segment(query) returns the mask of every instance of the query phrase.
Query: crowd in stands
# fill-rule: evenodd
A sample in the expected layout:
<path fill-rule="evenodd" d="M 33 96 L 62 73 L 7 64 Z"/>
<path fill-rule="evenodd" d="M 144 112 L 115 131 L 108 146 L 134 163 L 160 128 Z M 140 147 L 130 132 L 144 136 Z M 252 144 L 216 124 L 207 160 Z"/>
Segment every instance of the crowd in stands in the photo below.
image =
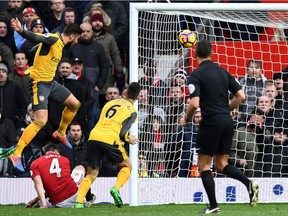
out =
<path fill-rule="evenodd" d="M 0 2 L 0 139 L 0 147 L 7 147 L 15 146 L 25 127 L 33 121 L 33 111 L 30 103 L 29 86 L 29 77 L 25 72 L 33 63 L 38 44 L 24 39 L 10 28 L 10 19 L 16 17 L 21 21 L 23 28 L 35 33 L 46 34 L 57 32 L 61 33 L 66 25 L 70 23 L 78 23 L 83 31 L 78 43 L 66 46 L 63 51 L 63 57 L 58 66 L 57 74 L 54 79 L 72 92 L 82 105 L 67 132 L 68 139 L 73 148 L 71 151 L 62 145 L 61 151 L 71 161 L 71 169 L 77 165 L 78 160 L 82 161 L 86 151 L 86 142 L 90 131 L 97 122 L 102 108 L 106 102 L 115 99 L 125 96 L 125 87 L 128 81 L 129 38 L 128 13 L 128 1 L 67 1 L 61 0 L 39 1 L 10 0 Z M 187 83 L 188 73 L 182 68 L 177 69 L 169 81 L 160 79 L 156 63 L 149 59 L 143 62 L 144 76 L 139 79 L 141 87 L 138 112 L 139 134 L 139 151 L 142 177 L 198 177 L 197 166 L 197 154 L 195 148 L 198 128 L 202 118 L 200 108 L 195 114 L 192 122 L 185 129 L 179 125 L 179 121 L 186 109 L 189 98 Z M 245 91 L 247 99 L 238 109 L 231 112 L 235 123 L 235 132 L 231 154 L 229 158 L 230 163 L 240 167 L 247 176 L 279 177 L 288 175 L 288 147 L 287 138 L 288 128 L 287 124 L 288 114 L 287 93 L 288 69 L 275 73 L 272 80 L 268 80 L 264 75 L 261 60 L 251 59 L 247 64 L 247 72 L 245 76 L 237 78 Z M 43 154 L 42 147 L 52 140 L 52 134 L 58 127 L 64 106 L 50 99 L 49 104 L 49 117 L 48 122 L 24 150 L 21 158 L 25 171 L 22 172 L 14 168 L 7 158 L 0 161 L 0 176 L 11 177 L 26 177 L 31 176 L 29 170 L 31 162 Z M 116 164 L 111 163 L 108 158 L 104 158 L 102 167 L 99 176 L 116 176 L 119 169 Z M 228 26 L 231 30 L 239 27 Z M 244 39 L 238 35 L 233 38 Z M 254 32 L 262 29 L 253 29 Z"/>
<path fill-rule="evenodd" d="M 234 121 L 235 130 L 232 145 L 232 149 L 228 159 L 230 163 L 240 168 L 249 177 L 278 177 L 287 176 L 287 161 L 288 157 L 287 152 L 288 148 L 287 141 L 288 126 L 287 125 L 287 113 L 288 109 L 285 97 L 287 90 L 287 70 L 285 67 L 282 72 L 275 72 L 272 79 L 267 79 L 264 74 L 261 61 L 256 59 L 249 59 L 247 63 L 245 75 L 237 78 L 243 89 L 246 95 L 246 99 L 237 110 L 231 111 L 231 115 Z M 139 117 L 140 141 L 139 145 L 141 160 L 141 177 L 195 177 L 199 175 L 197 171 L 197 163 L 198 157 L 195 144 L 199 126 L 202 117 L 200 108 L 195 114 L 193 120 L 186 128 L 179 125 L 179 119 L 182 118 L 189 101 L 189 92 L 187 96 L 187 74 L 181 68 L 176 71 L 172 79 L 167 79 L 170 83 L 159 80 L 155 64 L 150 64 L 150 70 L 144 71 L 144 77 L 139 81 L 145 87 L 140 94 L 139 105 Z M 153 86 L 146 84 L 150 77 Z M 148 173 L 142 171 L 145 166 Z M 213 162 L 210 167 L 214 171 Z M 163 100 L 162 94 L 166 94 Z M 216 173 L 216 177 L 221 175 Z"/>

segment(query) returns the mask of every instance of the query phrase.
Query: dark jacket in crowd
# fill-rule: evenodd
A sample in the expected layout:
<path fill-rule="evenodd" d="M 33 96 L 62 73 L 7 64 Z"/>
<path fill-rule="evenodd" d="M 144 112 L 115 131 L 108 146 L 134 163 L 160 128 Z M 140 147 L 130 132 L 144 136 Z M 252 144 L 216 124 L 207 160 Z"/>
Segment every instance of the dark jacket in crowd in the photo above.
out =
<path fill-rule="evenodd" d="M 106 81 L 108 73 L 109 67 L 109 61 L 104 49 L 102 45 L 98 43 L 91 38 L 91 40 L 87 41 L 88 40 L 79 39 L 78 42 L 70 47 L 70 57 L 68 58 L 73 58 L 77 57 L 78 58 L 82 61 L 84 68 L 83 68 L 85 76 L 92 82 L 93 89 L 96 85 L 99 89 L 102 89 Z"/>
<path fill-rule="evenodd" d="M 3 147 L 8 148 L 16 145 L 17 141 L 16 140 L 16 128 L 14 122 L 11 120 L 6 118 L 0 117 L 0 147 L 3 148 Z"/>
<path fill-rule="evenodd" d="M 86 165 L 85 161 L 87 149 L 87 145 L 84 141 L 84 137 L 83 137 L 78 145 L 74 144 L 69 140 L 69 136 L 68 135 L 68 139 L 73 147 L 73 149 L 70 149 L 65 146 L 60 144 L 58 146 L 60 150 L 60 154 L 68 158 L 70 162 L 70 166 L 71 172 L 76 166 L 80 165 L 83 165 L 86 169 Z"/>
<path fill-rule="evenodd" d="M 16 125 L 19 120 L 25 116 L 26 110 L 28 103 L 25 99 L 23 91 L 17 84 L 12 81 L 10 81 L 7 79 L 6 83 L 2 86 L 0 86 L 0 107 L 4 106 L 3 107 L 2 113 L 4 117 L 8 118 L 14 121 L 15 125 Z"/>

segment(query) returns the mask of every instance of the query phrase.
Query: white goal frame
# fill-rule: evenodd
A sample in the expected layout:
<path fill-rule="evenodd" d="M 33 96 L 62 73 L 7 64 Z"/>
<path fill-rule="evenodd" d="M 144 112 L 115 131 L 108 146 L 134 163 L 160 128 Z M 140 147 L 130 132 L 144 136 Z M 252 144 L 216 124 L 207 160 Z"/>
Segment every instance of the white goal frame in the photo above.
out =
<path fill-rule="evenodd" d="M 130 68 L 129 70 L 130 82 L 138 81 L 138 39 L 138 15 L 139 11 L 288 11 L 288 4 L 282 3 L 130 3 L 130 45 Z M 130 193 L 129 191 L 130 202 L 130 206 L 135 206 L 139 205 L 138 199 L 139 191 L 138 187 L 140 179 L 138 177 L 138 145 L 130 145 L 130 159 L 133 167 L 130 179 L 129 185 Z M 131 134 L 138 134 L 137 122 L 131 127 Z M 165 183 L 165 179 L 162 179 L 164 185 Z M 135 106 L 137 109 L 137 102 Z"/>

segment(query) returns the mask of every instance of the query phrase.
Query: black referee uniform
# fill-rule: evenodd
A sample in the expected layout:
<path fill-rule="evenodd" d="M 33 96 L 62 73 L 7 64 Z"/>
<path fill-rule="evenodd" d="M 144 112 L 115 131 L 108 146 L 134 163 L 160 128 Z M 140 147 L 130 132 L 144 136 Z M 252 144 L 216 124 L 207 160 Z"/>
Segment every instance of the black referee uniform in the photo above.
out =
<path fill-rule="evenodd" d="M 212 156 L 218 154 L 229 154 L 232 142 L 233 132 L 233 121 L 230 114 L 228 91 L 235 93 L 241 89 L 241 87 L 235 78 L 217 64 L 210 60 L 206 60 L 201 63 L 198 68 L 193 71 L 188 80 L 188 83 L 190 98 L 199 96 L 200 100 L 200 103 L 202 118 L 199 129 L 196 144 L 198 153 L 205 154 Z"/>

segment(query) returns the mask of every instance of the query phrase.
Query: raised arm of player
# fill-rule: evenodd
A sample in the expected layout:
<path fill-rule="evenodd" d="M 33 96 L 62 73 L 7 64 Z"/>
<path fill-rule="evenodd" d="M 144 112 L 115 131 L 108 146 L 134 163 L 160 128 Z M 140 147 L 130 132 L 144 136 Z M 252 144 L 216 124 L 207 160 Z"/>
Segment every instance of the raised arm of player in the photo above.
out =
<path fill-rule="evenodd" d="M 16 19 L 12 18 L 11 20 L 11 24 L 12 28 L 16 31 L 23 37 L 32 42 L 41 43 L 43 43 L 49 45 L 53 45 L 59 38 L 53 36 L 48 33 L 44 35 L 40 34 L 37 34 L 27 30 L 24 30 L 21 25 L 21 24 L 17 17 Z"/>

